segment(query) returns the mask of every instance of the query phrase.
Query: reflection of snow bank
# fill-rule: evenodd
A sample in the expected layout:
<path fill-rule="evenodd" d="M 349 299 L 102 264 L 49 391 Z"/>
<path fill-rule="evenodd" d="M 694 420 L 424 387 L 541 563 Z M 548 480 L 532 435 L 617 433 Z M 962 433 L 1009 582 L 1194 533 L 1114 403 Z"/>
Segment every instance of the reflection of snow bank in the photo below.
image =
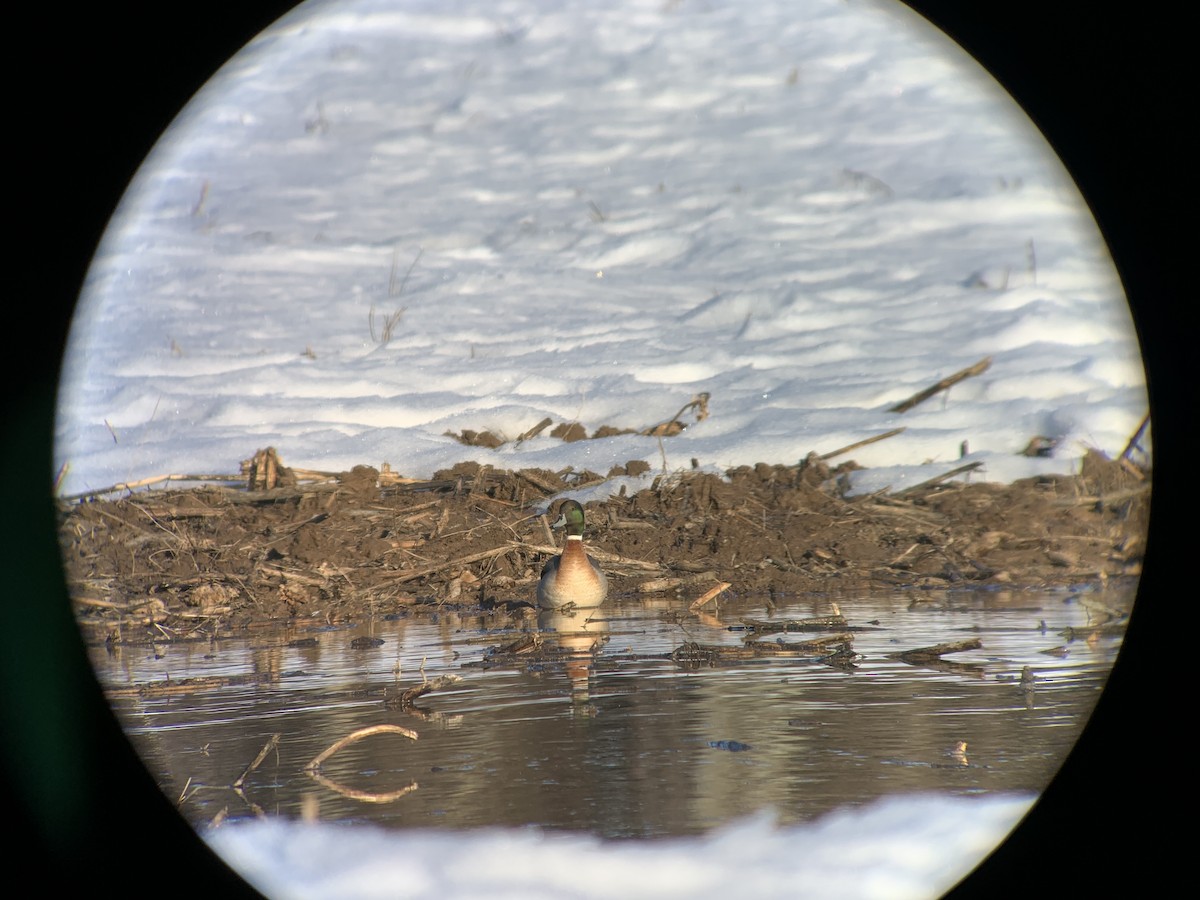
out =
<path fill-rule="evenodd" d="M 1032 800 L 1023 796 L 968 798 L 933 795 L 888 798 L 862 808 L 833 813 L 809 824 L 779 828 L 766 813 L 700 837 L 636 841 L 604 841 L 587 834 L 542 833 L 536 830 L 400 831 L 342 824 L 308 824 L 276 819 L 229 823 L 206 836 L 211 847 L 255 887 L 273 898 L 506 898 L 638 898 L 829 897 L 842 898 L 925 898 L 941 895 L 978 865 L 1029 810 Z"/>

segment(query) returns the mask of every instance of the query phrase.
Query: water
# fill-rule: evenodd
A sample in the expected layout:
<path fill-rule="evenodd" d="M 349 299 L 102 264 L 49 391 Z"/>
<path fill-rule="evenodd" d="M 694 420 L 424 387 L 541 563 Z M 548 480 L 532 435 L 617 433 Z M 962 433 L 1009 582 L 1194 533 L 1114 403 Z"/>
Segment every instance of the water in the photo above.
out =
<path fill-rule="evenodd" d="M 742 617 L 778 620 L 830 615 L 830 597 L 798 599 L 769 611 L 763 599 L 743 598 L 696 617 L 681 601 L 612 600 L 586 626 L 582 615 L 543 634 L 545 645 L 563 651 L 546 661 L 495 657 L 494 650 L 535 629 L 532 620 L 499 612 L 474 616 L 420 611 L 337 629 L 253 633 L 210 642 L 92 650 L 94 664 L 123 722 L 155 776 L 193 824 L 264 814 L 372 822 L 393 827 L 543 826 L 618 838 L 694 834 L 771 807 L 785 825 L 897 793 L 937 791 L 960 795 L 1040 791 L 1050 781 L 1080 733 L 1116 657 L 1121 635 L 1063 636 L 1066 629 L 1084 629 L 1097 605 L 1128 608 L 1133 595 L 1086 593 L 910 592 L 835 599 L 855 631 L 855 667 L 834 667 L 811 658 L 771 657 L 691 670 L 663 657 L 686 641 L 740 647 Z M 983 647 L 947 656 L 939 667 L 909 665 L 886 654 L 972 637 Z M 304 770 L 311 759 L 355 730 L 379 724 L 400 725 L 420 735 L 377 734 L 347 745 L 322 764 L 318 779 Z M 388 708 L 400 691 L 441 675 L 458 675 L 462 681 L 417 699 L 415 709 Z M 232 786 L 276 733 L 279 745 L 234 790 Z M 379 646 L 355 650 L 350 643 L 361 636 L 383 639 Z M 415 783 L 419 788 L 389 802 L 370 802 Z M 795 633 L 761 638 L 799 641 L 819 636 Z M 179 682 L 197 678 L 215 679 L 197 690 Z M 298 638 L 316 638 L 316 646 L 287 646 Z M 1033 671 L 1032 687 L 1019 681 L 1024 666 Z"/>

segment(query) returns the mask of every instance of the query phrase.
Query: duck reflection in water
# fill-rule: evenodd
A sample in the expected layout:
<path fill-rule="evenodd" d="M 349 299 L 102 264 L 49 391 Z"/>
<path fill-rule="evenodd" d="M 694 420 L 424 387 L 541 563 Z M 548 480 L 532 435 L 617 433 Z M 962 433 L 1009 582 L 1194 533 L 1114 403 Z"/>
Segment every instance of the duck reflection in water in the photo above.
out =
<path fill-rule="evenodd" d="M 609 626 L 607 620 L 593 617 L 596 611 L 568 606 L 557 609 L 541 609 L 538 613 L 537 622 L 543 649 L 562 656 L 571 686 L 572 699 L 576 701 L 587 700 L 590 694 L 590 678 L 597 656 L 608 640 Z"/>

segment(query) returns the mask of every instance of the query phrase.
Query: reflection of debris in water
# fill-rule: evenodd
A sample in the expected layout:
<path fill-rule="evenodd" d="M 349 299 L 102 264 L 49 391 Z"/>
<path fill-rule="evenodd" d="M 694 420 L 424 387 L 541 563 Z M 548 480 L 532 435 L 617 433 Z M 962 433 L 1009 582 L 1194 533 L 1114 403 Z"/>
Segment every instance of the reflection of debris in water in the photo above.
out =
<path fill-rule="evenodd" d="M 752 749 L 750 745 L 734 740 L 721 740 L 717 741 L 709 741 L 708 745 L 710 748 L 732 752 L 739 752 L 748 751 Z"/>
<path fill-rule="evenodd" d="M 525 633 L 505 644 L 489 649 L 482 660 L 465 665 L 486 667 L 519 666 L 531 672 L 564 671 L 570 684 L 572 701 L 586 701 L 590 694 L 590 680 L 596 657 L 609 639 L 608 620 L 592 617 L 596 611 L 567 606 L 559 609 L 540 609 L 537 616 L 537 631 Z"/>
<path fill-rule="evenodd" d="M 760 658 L 779 657 L 803 658 L 840 665 L 847 664 L 856 656 L 851 648 L 853 636 L 847 632 L 805 642 L 785 642 L 781 640 L 771 642 L 750 640 L 740 647 L 685 642 L 667 656 L 679 666 L 688 669 L 711 668 L 719 664 Z"/>
<path fill-rule="evenodd" d="M 893 758 L 887 758 L 880 761 L 884 764 L 911 767 L 919 767 L 939 769 L 947 769 L 970 768 L 971 766 L 966 754 L 968 742 L 963 740 L 957 740 L 953 746 L 945 751 L 944 755 L 952 761 L 945 763 L 936 762 L 934 763 L 916 760 L 905 760 Z"/>
<path fill-rule="evenodd" d="M 1036 680 L 1031 668 L 1025 665 L 1022 670 L 1020 681 L 1023 691 L 1026 709 L 1034 709 L 1034 697 Z"/>

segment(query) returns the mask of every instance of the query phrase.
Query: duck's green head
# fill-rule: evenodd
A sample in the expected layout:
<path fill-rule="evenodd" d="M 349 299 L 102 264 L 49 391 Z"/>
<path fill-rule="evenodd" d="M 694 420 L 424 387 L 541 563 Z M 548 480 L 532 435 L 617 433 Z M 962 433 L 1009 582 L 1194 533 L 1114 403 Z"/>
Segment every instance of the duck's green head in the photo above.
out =
<path fill-rule="evenodd" d="M 584 510 L 580 503 L 574 500 L 568 499 L 561 504 L 559 517 L 552 523 L 551 528 L 565 528 L 568 535 L 582 536 L 584 530 L 585 520 Z"/>

